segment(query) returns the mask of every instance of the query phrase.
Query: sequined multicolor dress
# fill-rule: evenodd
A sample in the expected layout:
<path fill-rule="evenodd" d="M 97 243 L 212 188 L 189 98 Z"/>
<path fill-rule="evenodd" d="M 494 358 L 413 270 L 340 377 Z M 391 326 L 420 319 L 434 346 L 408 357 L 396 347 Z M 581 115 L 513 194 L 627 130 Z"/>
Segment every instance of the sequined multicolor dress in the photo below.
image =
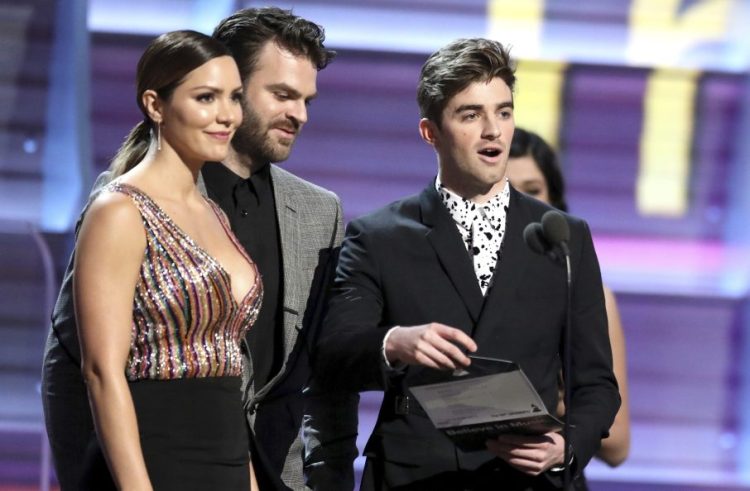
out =
<path fill-rule="evenodd" d="M 146 248 L 134 297 L 131 345 L 126 371 L 137 417 L 142 449 L 151 481 L 155 490 L 248 489 L 248 440 L 241 391 L 242 356 L 241 341 L 246 331 L 255 322 L 262 300 L 262 284 L 258 270 L 234 236 L 223 213 L 217 205 L 209 201 L 228 236 L 255 270 L 255 284 L 239 303 L 232 295 L 230 276 L 217 261 L 185 234 L 153 200 L 133 186 L 122 183 L 111 183 L 104 191 L 123 193 L 131 197 L 140 212 L 146 235 Z"/>

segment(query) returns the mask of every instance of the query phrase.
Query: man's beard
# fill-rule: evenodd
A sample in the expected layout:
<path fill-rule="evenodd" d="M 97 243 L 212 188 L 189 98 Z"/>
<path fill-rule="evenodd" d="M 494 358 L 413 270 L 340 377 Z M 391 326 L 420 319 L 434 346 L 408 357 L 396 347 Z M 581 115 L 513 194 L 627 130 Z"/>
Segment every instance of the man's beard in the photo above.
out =
<path fill-rule="evenodd" d="M 299 126 L 283 117 L 276 120 L 264 123 L 258 113 L 245 103 L 243 107 L 244 112 L 243 120 L 232 141 L 233 148 L 240 154 L 250 157 L 254 165 L 261 166 L 273 162 L 282 162 L 288 158 L 295 138 L 284 141 L 273 141 L 269 134 L 269 130 L 274 127 L 299 130 Z"/>

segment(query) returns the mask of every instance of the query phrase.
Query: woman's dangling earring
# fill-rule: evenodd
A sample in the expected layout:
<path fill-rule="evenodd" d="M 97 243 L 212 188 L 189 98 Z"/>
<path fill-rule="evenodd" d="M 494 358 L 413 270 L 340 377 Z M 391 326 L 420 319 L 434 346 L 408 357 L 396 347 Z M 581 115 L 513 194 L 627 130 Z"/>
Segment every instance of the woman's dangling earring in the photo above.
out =
<path fill-rule="evenodd" d="M 162 137 L 161 126 L 161 122 L 157 122 L 156 128 L 157 138 L 157 151 L 160 151 L 162 148 Z"/>

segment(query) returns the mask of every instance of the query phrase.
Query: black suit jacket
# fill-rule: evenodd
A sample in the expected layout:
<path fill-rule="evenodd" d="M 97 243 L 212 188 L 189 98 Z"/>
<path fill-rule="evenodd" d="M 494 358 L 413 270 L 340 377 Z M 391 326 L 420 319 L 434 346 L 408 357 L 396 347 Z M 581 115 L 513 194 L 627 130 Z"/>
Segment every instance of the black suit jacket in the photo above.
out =
<path fill-rule="evenodd" d="M 479 355 L 518 361 L 550 410 L 556 409 L 565 311 L 565 271 L 563 266 L 532 252 L 523 242 L 523 229 L 529 222 L 538 221 L 550 207 L 511 188 L 507 225 L 499 266 L 491 289 L 483 297 L 474 273 L 472 262 L 452 219 L 431 183 L 421 194 L 402 200 L 350 224 L 342 247 L 333 297 L 317 349 L 316 366 L 328 386 L 354 390 L 385 389 L 387 400 L 407 387 L 441 379 L 446 374 L 414 365 L 402 372 L 386 370 L 380 349 L 388 328 L 438 322 L 463 330 L 477 342 Z M 587 225 L 583 221 L 566 215 L 571 229 L 570 249 L 573 272 L 573 325 L 571 390 L 572 442 L 578 469 L 583 467 L 594 454 L 612 422 L 620 403 L 612 366 L 599 267 Z M 504 483 L 503 489 L 546 489 L 551 481 L 545 477 L 529 480 L 485 451 L 468 453 L 459 450 L 422 415 L 396 415 L 388 404 L 384 404 L 365 453 L 376 466 L 375 479 L 385 479 L 385 487 L 435 485 L 460 472 L 463 482 L 479 469 L 493 469 L 488 475 Z M 381 488 L 384 484 L 363 483 L 363 489 Z M 516 479 L 517 488 L 508 484 Z"/>

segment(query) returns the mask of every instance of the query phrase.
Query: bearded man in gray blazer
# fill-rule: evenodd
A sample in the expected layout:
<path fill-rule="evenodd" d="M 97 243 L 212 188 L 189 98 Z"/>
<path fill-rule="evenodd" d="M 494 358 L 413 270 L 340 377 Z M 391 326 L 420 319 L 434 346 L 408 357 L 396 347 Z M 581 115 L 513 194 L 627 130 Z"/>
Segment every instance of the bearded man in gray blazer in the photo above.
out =
<path fill-rule="evenodd" d="M 287 160 L 296 136 L 307 121 L 307 104 L 316 94 L 317 71 L 324 68 L 335 54 L 323 46 L 324 34 L 320 27 L 285 10 L 272 7 L 239 11 L 218 24 L 213 36 L 228 46 L 239 66 L 244 86 L 244 120 L 232 143 L 232 148 L 226 162 L 205 165 L 199 183 L 206 194 L 223 208 L 239 241 L 258 265 L 264 281 L 264 301 L 259 317 L 242 345 L 246 360 L 243 386 L 248 423 L 251 430 L 251 453 L 260 488 L 303 490 L 301 423 L 305 409 L 301 390 L 309 376 L 309 347 L 314 344 L 315 330 L 335 253 L 342 237 L 342 214 L 338 198 L 332 193 L 299 178 L 271 163 Z M 72 256 L 53 315 L 44 360 L 42 395 L 47 429 L 62 490 L 77 489 L 86 442 L 93 429 L 84 383 L 80 373 L 80 356 L 72 298 Z M 318 420 L 335 417 L 334 413 L 316 405 L 308 410 Z M 110 181 L 106 172 L 97 181 L 94 190 Z"/>

